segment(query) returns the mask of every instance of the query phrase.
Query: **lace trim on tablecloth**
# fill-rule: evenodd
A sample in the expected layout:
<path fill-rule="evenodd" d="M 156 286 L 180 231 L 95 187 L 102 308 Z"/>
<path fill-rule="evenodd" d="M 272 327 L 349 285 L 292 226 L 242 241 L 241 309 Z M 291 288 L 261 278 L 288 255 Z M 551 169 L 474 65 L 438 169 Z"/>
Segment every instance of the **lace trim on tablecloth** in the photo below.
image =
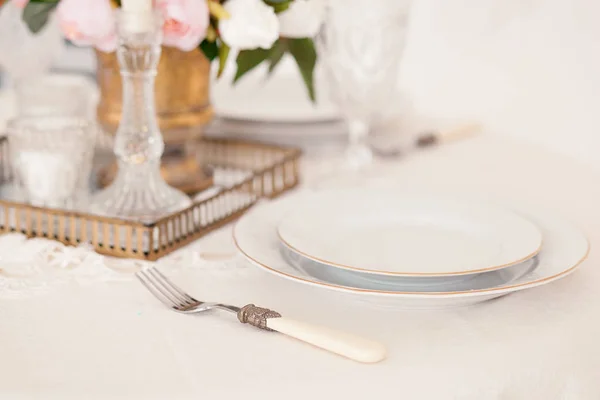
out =
<path fill-rule="evenodd" d="M 118 279 L 118 273 L 106 267 L 103 261 L 103 257 L 95 253 L 88 246 L 69 247 L 55 241 L 41 238 L 27 239 L 25 235 L 14 233 L 0 236 L 0 298 L 17 298 L 46 293 L 62 285 L 73 283 L 85 284 L 93 282 Z"/>
<path fill-rule="evenodd" d="M 144 266 L 153 264 L 174 274 L 192 269 L 200 269 L 207 274 L 231 274 L 236 275 L 246 270 L 229 242 L 230 232 L 226 229 L 210 235 L 202 243 L 196 242 L 153 263 L 139 260 L 119 259 L 98 255 L 89 245 L 81 245 L 77 247 L 71 247 L 52 240 L 41 238 L 28 239 L 24 234 L 12 233 L 0 236 L 0 298 L 24 298 L 48 293 L 70 284 L 87 285 L 113 281 L 124 281 L 134 279 L 134 273 Z"/>

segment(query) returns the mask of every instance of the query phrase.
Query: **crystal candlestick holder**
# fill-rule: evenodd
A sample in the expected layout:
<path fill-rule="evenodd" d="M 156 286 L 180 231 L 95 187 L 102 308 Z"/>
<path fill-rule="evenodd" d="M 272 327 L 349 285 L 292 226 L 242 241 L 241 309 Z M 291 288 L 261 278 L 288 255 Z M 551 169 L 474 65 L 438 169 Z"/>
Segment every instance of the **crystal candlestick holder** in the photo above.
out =
<path fill-rule="evenodd" d="M 90 208 L 92 212 L 103 215 L 132 219 L 147 223 L 192 205 L 190 198 L 183 193 L 171 187 L 165 182 L 160 173 L 160 159 L 164 149 L 164 142 L 157 122 L 154 98 L 154 82 L 161 51 L 161 19 L 158 13 L 144 14 L 120 12 L 118 16 L 118 26 L 119 44 L 117 52 L 123 84 L 123 94 L 122 117 L 116 133 L 114 149 L 119 169 L 116 177 L 110 186 L 95 195 Z"/>

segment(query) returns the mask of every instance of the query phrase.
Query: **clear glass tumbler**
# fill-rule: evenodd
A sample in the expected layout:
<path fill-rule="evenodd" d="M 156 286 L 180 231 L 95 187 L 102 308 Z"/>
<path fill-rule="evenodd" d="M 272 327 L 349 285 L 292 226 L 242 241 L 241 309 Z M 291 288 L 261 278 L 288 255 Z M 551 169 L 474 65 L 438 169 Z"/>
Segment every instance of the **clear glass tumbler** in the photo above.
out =
<path fill-rule="evenodd" d="M 84 119 L 60 117 L 27 117 L 11 120 L 7 126 L 11 170 L 14 184 L 12 198 L 38 206 L 66 209 L 83 209 L 89 197 L 89 186 L 96 131 L 95 125 Z"/>
<path fill-rule="evenodd" d="M 349 144 L 347 148 L 346 166 L 352 169 L 360 169 L 370 164 L 373 157 L 368 141 L 369 131 L 375 119 L 388 107 L 396 93 L 401 59 L 405 46 L 410 4 L 411 0 L 330 0 L 325 21 L 316 41 L 319 58 L 325 69 L 331 98 L 338 106 L 348 125 L 349 135 Z"/>

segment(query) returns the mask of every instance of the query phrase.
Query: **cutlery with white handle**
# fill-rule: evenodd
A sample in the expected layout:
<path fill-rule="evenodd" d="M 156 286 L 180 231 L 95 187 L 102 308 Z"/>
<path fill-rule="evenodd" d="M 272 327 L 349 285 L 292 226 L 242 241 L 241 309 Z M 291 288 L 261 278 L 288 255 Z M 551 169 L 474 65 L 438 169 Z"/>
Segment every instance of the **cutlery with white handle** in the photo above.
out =
<path fill-rule="evenodd" d="M 186 293 L 175 285 L 159 271 L 155 268 L 151 267 L 138 272 L 136 276 L 147 289 L 159 300 L 165 305 L 174 311 L 187 314 L 198 313 L 214 309 L 224 310 L 236 314 L 240 322 L 249 324 L 261 329 L 269 331 L 276 331 L 326 350 L 359 362 L 368 363 L 375 363 L 384 359 L 386 355 L 385 347 L 380 343 L 351 334 L 282 317 L 278 312 L 248 304 L 242 308 L 226 304 L 203 302 L 196 299 Z"/>

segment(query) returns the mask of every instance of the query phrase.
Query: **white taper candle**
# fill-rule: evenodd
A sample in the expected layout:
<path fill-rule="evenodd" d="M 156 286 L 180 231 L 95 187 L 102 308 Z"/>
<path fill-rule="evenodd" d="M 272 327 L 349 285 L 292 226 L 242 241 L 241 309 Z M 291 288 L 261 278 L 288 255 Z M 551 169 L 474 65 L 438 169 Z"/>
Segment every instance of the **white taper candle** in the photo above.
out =
<path fill-rule="evenodd" d="M 152 0 L 121 0 L 122 11 L 132 16 L 127 19 L 127 25 L 129 30 L 133 32 L 145 32 L 152 29 L 153 16 L 152 13 L 153 7 Z"/>
<path fill-rule="evenodd" d="M 152 8 L 152 0 L 121 0 L 122 11 L 142 14 L 146 13 L 151 12 Z"/>

